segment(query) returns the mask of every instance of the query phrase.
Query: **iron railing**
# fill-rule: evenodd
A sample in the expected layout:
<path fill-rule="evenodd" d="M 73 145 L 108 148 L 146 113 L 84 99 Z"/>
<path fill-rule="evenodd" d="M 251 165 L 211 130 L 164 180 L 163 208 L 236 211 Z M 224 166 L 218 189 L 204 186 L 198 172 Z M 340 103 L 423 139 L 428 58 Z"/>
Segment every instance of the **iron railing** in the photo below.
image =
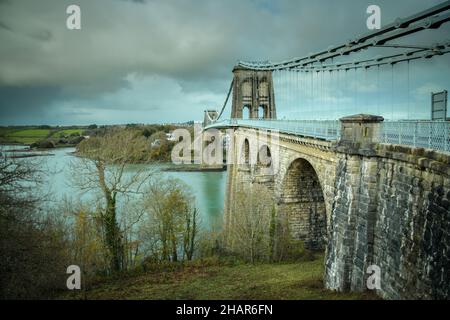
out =
<path fill-rule="evenodd" d="M 427 121 L 417 120 L 415 121 L 388 121 L 380 123 L 379 135 L 377 138 L 378 143 L 386 143 L 412 146 L 450 152 L 450 121 Z M 336 120 L 270 120 L 254 119 L 250 120 L 236 119 L 228 119 L 213 123 L 205 128 L 220 128 L 241 126 L 258 129 L 271 130 L 275 130 L 284 133 L 316 138 L 330 141 L 334 141 L 340 139 L 340 121 Z"/>
<path fill-rule="evenodd" d="M 227 120 L 219 121 L 207 127 L 208 128 L 230 126 L 238 126 L 268 130 L 276 130 L 280 132 L 302 136 L 312 137 L 329 141 L 338 140 L 340 136 L 340 122 L 336 120 L 273 120 L 269 119 L 265 120 L 261 119 L 248 120 L 238 119 Z"/>
<path fill-rule="evenodd" d="M 407 145 L 443 151 L 450 152 L 450 121 L 388 121 L 380 123 L 379 143 L 386 143 L 403 145 Z"/>

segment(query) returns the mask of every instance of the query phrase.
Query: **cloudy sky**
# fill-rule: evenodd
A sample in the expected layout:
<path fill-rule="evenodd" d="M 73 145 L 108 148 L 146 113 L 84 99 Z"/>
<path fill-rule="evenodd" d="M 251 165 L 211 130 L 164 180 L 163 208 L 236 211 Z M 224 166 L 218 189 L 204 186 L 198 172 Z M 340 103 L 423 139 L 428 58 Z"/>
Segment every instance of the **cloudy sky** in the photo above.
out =
<path fill-rule="evenodd" d="M 133 0 L 0 0 L 0 125 L 35 124 L 91 124 L 176 122 L 201 119 L 205 108 L 220 108 L 232 77 L 231 70 L 238 60 L 281 60 L 310 53 L 346 41 L 366 32 L 366 9 L 369 4 L 378 4 L 382 11 L 382 24 L 387 24 L 397 17 L 407 16 L 441 2 L 437 0 L 370 1 L 362 0 L 317 0 L 313 1 L 293 0 Z M 429 91 L 448 87 L 449 60 L 441 58 L 428 64 L 435 68 L 422 81 L 411 83 L 412 100 L 420 91 L 424 100 L 429 101 Z M 66 25 L 66 7 L 74 3 L 81 7 L 82 30 L 67 30 Z M 412 40 L 432 43 L 449 37 L 449 27 Z M 422 72 L 419 65 L 416 74 Z"/>

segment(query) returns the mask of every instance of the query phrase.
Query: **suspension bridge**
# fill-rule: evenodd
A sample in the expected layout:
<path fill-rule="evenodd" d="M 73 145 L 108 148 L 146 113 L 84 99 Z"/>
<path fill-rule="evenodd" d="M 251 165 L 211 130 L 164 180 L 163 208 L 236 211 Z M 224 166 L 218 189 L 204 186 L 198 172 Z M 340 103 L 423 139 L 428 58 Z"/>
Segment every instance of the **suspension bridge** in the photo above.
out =
<path fill-rule="evenodd" d="M 418 34 L 436 32 L 450 20 L 450 0 L 438 5 L 408 17 L 398 19 L 382 28 L 322 51 L 280 62 L 240 62 L 233 68 L 233 79 L 221 111 L 205 111 L 204 129 L 226 129 L 231 136 L 228 153 L 228 175 L 224 216 L 225 230 L 233 228 L 236 198 L 242 190 L 251 189 L 255 183 L 266 186 L 274 194 L 277 221 L 287 221 L 292 238 L 303 241 L 311 250 L 326 249 L 324 284 L 327 288 L 342 291 L 366 291 L 367 269 L 375 264 L 381 271 L 381 286 L 376 293 L 386 298 L 450 298 L 450 124 L 446 110 L 446 91 L 430 93 L 422 101 L 411 93 L 411 88 L 423 74 L 423 66 L 450 53 L 450 41 L 445 39 L 437 43 L 421 45 L 407 43 L 409 37 Z M 226 240 L 231 248 L 236 245 L 231 238 Z"/>
<path fill-rule="evenodd" d="M 421 68 L 431 59 L 443 56 L 450 52 L 450 39 L 444 39 L 440 42 L 421 45 L 407 43 L 411 35 L 437 30 L 450 20 L 449 1 L 405 18 L 400 18 L 382 28 L 336 46 L 331 46 L 325 50 L 302 57 L 279 62 L 248 62 L 240 61 L 235 68 L 234 76 L 226 99 L 221 110 L 211 117 L 206 128 L 223 128 L 231 126 L 243 126 L 264 129 L 274 129 L 293 134 L 329 140 L 338 140 L 340 135 L 338 118 L 360 113 L 381 115 L 384 119 L 378 138 L 379 142 L 397 144 L 403 144 L 450 152 L 450 125 L 448 112 L 438 120 L 431 117 L 430 92 L 417 101 L 411 92 L 411 86 L 417 83 L 421 69 L 414 70 L 414 63 L 418 62 Z M 277 112 L 267 113 L 265 109 L 271 109 Z M 445 101 L 441 102 L 446 105 L 446 92 L 443 93 Z M 352 60 L 348 60 L 353 56 L 358 56 Z M 233 92 L 233 100 L 229 99 Z"/>

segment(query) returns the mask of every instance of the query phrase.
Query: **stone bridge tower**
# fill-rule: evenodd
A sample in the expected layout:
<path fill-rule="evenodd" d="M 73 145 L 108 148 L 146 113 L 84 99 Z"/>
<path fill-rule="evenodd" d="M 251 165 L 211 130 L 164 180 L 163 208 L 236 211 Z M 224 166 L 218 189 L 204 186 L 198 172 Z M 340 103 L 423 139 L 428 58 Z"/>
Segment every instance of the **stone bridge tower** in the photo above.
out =
<path fill-rule="evenodd" d="M 244 110 L 248 108 L 248 118 L 253 119 L 276 119 L 275 99 L 272 75 L 272 71 L 258 71 L 247 69 L 245 67 L 237 66 L 233 69 L 234 78 L 233 87 L 233 92 L 232 111 L 231 118 L 243 119 Z"/>

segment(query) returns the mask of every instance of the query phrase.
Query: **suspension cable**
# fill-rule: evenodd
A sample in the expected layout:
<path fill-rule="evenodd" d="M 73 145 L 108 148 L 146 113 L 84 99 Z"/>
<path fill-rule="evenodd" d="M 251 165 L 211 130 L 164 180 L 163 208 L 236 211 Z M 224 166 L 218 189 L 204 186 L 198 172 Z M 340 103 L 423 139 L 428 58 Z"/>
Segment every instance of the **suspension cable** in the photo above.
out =
<path fill-rule="evenodd" d="M 223 113 L 226 106 L 231 93 L 233 88 L 234 82 L 234 78 L 231 82 L 230 87 L 227 94 L 225 101 L 221 110 L 216 120 L 216 121 L 220 119 L 220 118 Z"/>
<path fill-rule="evenodd" d="M 367 34 L 356 39 L 334 47 L 330 47 L 329 49 L 300 58 L 296 58 L 276 63 L 266 62 L 248 62 L 240 61 L 239 65 L 246 68 L 256 70 L 270 70 L 291 68 L 293 67 L 310 65 L 316 62 L 322 62 L 331 58 L 352 53 L 371 47 L 382 45 L 389 41 L 400 38 L 418 32 L 428 29 L 436 29 L 446 22 L 450 21 L 450 13 L 444 13 L 450 9 L 450 0 L 443 3 L 403 19 L 397 19 L 392 23 L 379 30 Z M 438 15 L 440 12 L 445 14 Z"/>

